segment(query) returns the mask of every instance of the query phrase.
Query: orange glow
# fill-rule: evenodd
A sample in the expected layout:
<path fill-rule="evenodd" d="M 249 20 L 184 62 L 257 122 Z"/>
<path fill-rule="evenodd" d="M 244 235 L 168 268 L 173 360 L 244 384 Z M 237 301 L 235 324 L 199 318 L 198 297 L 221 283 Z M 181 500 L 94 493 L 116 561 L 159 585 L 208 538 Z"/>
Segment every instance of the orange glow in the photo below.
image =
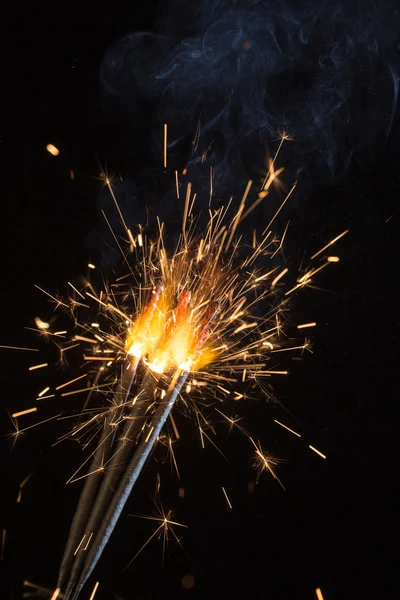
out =
<path fill-rule="evenodd" d="M 59 151 L 57 147 L 56 148 L 53 144 L 49 144 L 46 146 L 46 150 L 51 154 L 54 156 L 58 156 L 59 155 Z"/>

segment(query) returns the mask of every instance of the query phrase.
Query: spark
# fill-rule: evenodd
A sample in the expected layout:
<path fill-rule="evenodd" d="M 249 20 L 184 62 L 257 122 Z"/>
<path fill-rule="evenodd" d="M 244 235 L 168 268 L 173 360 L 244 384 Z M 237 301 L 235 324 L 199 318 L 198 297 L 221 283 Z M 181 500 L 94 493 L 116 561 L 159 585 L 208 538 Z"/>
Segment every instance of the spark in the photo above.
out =
<path fill-rule="evenodd" d="M 344 236 L 349 232 L 349 228 L 337 236 L 318 251 L 313 255 L 311 256 L 311 260 L 312 260 L 318 256 Z"/>
<path fill-rule="evenodd" d="M 42 321 L 39 317 L 35 317 L 34 321 L 38 329 L 42 330 L 46 330 L 50 328 L 49 323 Z"/>
<path fill-rule="evenodd" d="M 297 329 L 303 329 L 313 327 L 314 327 L 318 324 L 315 322 L 311 322 L 309 323 L 308 323 L 297 325 Z"/>
<path fill-rule="evenodd" d="M 52 595 L 50 600 L 57 600 L 58 597 L 60 593 L 61 590 L 58 586 L 54 591 L 53 595 Z"/>
<path fill-rule="evenodd" d="M 43 363 L 35 365 L 34 365 L 28 368 L 29 371 L 32 371 L 43 368 L 48 367 L 48 363 Z"/>
<path fill-rule="evenodd" d="M 265 229 L 264 230 L 263 235 L 267 232 L 274 221 L 291 196 L 296 187 L 297 183 L 297 181 L 292 187 L 288 194 L 287 194 L 285 198 L 278 209 L 275 213 Z"/>
<path fill-rule="evenodd" d="M 0 348 L 6 349 L 19 350 L 26 351 L 30 351 L 39 352 L 40 350 L 35 348 L 21 347 L 5 345 L 0 345 Z"/>
<path fill-rule="evenodd" d="M 271 455 L 264 452 L 260 444 L 256 444 L 252 438 L 249 438 L 253 445 L 256 450 L 255 465 L 258 469 L 260 476 L 263 471 L 268 471 L 279 484 L 284 491 L 286 489 L 276 474 L 274 469 L 278 465 L 279 461 Z"/>
<path fill-rule="evenodd" d="M 35 412 L 38 410 L 37 407 L 32 407 L 32 408 L 17 412 L 12 414 L 11 416 L 14 418 L 28 414 Z"/>
<path fill-rule="evenodd" d="M 327 458 L 326 455 L 325 455 L 317 449 L 311 445 L 309 445 L 309 448 L 318 455 L 322 458 L 325 459 Z"/>
<path fill-rule="evenodd" d="M 88 263 L 88 266 L 89 268 L 94 270 L 96 268 L 94 264 L 90 263 Z"/>
<path fill-rule="evenodd" d="M 85 551 L 87 550 L 90 543 L 91 539 L 93 535 L 93 531 L 88 538 L 87 542 L 83 550 Z"/>
<path fill-rule="evenodd" d="M 290 428 L 279 421 L 275 419 L 274 420 L 275 424 L 276 423 L 290 432 L 296 436 L 300 438 L 301 436 L 301 435 Z"/>
<path fill-rule="evenodd" d="M 74 557 L 77 554 L 86 536 L 86 534 L 84 534 L 76 549 L 74 553 Z"/>
<path fill-rule="evenodd" d="M 168 541 L 168 534 L 171 533 L 179 545 L 180 541 L 174 530 L 174 527 L 188 528 L 187 525 L 174 521 L 170 518 L 174 515 L 170 510 L 166 511 L 161 505 L 155 503 L 155 516 L 137 515 L 128 515 L 130 516 L 147 520 L 153 521 L 160 524 L 159 525 L 148 539 L 136 553 L 123 570 L 125 571 L 139 555 L 157 534 L 161 534 L 163 538 L 163 555 L 162 560 L 164 561 L 165 548 Z"/>
<path fill-rule="evenodd" d="M 167 130 L 168 128 L 166 122 L 164 125 L 164 134 L 163 153 L 163 164 L 165 170 L 167 167 Z"/>
<path fill-rule="evenodd" d="M 341 259 L 337 256 L 328 256 L 327 259 L 328 262 L 334 263 L 338 263 L 340 260 Z"/>
<path fill-rule="evenodd" d="M 46 149 L 50 154 L 54 156 L 58 156 L 59 154 L 59 149 L 55 146 L 52 144 L 47 144 Z"/>
<path fill-rule="evenodd" d="M 40 291 L 46 295 L 51 298 L 52 301 L 56 304 L 56 308 L 60 307 L 58 306 L 63 306 L 68 309 L 68 305 L 64 303 L 60 300 L 53 296 L 49 293 L 43 289 L 38 286 L 39 285 L 34 284 L 34 288 L 35 287 Z"/>
<path fill-rule="evenodd" d="M 87 376 L 87 373 L 84 374 L 74 379 L 60 385 L 55 388 L 57 390 L 58 390 L 70 385 L 75 382 Z"/>
<path fill-rule="evenodd" d="M 231 510 L 233 508 L 229 498 L 226 491 L 224 487 L 222 487 L 222 490 L 226 499 L 228 505 Z"/>
<path fill-rule="evenodd" d="M 97 390 L 100 388 L 105 387 L 109 387 L 109 384 L 104 384 L 100 385 L 94 385 L 90 387 L 83 388 L 76 390 L 71 391 L 69 392 L 65 392 L 60 395 L 63 397 L 68 396 L 84 392 L 93 390 Z"/>
<path fill-rule="evenodd" d="M 93 344 L 97 344 L 97 340 L 91 339 L 93 338 L 89 338 L 82 336 L 76 335 L 74 338 L 74 340 L 78 341 L 82 341 Z"/>
<path fill-rule="evenodd" d="M 99 582 L 96 582 L 91 595 L 89 599 L 89 600 L 93 600 L 99 586 Z"/>
<path fill-rule="evenodd" d="M 46 394 L 50 389 L 51 388 L 47 386 L 47 387 L 42 390 L 42 391 L 38 393 L 38 398 L 40 398 Z"/>
<path fill-rule="evenodd" d="M 286 268 L 282 270 L 280 274 L 277 275 L 274 279 L 271 284 L 271 287 L 275 287 L 278 281 L 287 273 L 289 269 L 287 268 Z"/>
<path fill-rule="evenodd" d="M 180 198 L 179 187 L 179 183 L 178 172 L 179 171 L 175 170 L 175 178 L 176 190 L 176 194 L 178 201 Z"/>
<path fill-rule="evenodd" d="M 173 428 L 176 439 L 179 440 L 180 438 L 179 432 L 178 430 L 173 416 L 171 412 L 169 419 L 170 418 L 171 423 Z M 163 392 L 165 391 L 164 389 Z"/>
<path fill-rule="evenodd" d="M 324 600 L 321 589 L 320 588 L 316 588 L 316 592 L 317 600 Z"/>
<path fill-rule="evenodd" d="M 22 496 L 22 491 L 25 486 L 32 476 L 33 474 L 33 470 L 32 472 L 28 474 L 25 478 L 19 485 L 19 489 L 18 494 L 16 499 L 16 503 L 20 503 Z"/>

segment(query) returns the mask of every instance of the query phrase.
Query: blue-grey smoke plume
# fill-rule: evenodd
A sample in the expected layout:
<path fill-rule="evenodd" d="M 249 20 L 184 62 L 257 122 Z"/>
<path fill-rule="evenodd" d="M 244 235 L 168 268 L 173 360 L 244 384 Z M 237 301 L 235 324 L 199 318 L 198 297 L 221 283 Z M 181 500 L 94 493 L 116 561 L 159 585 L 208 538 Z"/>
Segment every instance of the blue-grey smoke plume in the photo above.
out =
<path fill-rule="evenodd" d="M 324 176 L 341 174 L 353 154 L 357 160 L 364 160 L 373 149 L 384 144 L 391 130 L 397 105 L 400 67 L 400 10 L 393 0 L 285 0 L 204 0 L 183 2 L 179 0 L 161 4 L 156 33 L 135 33 L 119 40 L 106 52 L 101 71 L 101 79 L 107 102 L 133 125 L 142 118 L 143 110 L 154 115 L 153 122 L 148 124 L 148 141 L 160 156 L 162 142 L 160 123 L 169 123 L 170 147 L 187 136 L 193 137 L 199 120 L 201 125 L 200 144 L 204 149 L 212 142 L 217 167 L 230 170 L 233 161 L 246 162 L 250 144 L 256 154 L 259 137 L 276 138 L 277 131 L 287 131 L 296 143 L 295 159 L 298 171 L 312 163 L 314 172 Z"/>
<path fill-rule="evenodd" d="M 170 0 L 160 3 L 160 13 L 153 32 L 128 35 L 117 41 L 106 51 L 101 68 L 102 98 L 115 123 L 125 132 L 125 148 L 131 147 L 131 158 L 143 154 L 160 169 L 162 157 L 162 123 L 168 123 L 168 132 L 170 164 L 178 164 L 181 156 L 189 165 L 208 149 L 208 162 L 213 165 L 215 190 L 230 194 L 241 188 L 248 178 L 257 179 L 257 168 L 262 167 L 271 141 L 285 130 L 294 140 L 279 158 L 286 168 L 286 180 L 331 181 L 345 174 L 351 160 L 367 164 L 385 144 L 395 122 L 398 103 L 400 64 L 400 10 L 396 2 L 388 0 Z M 195 143 L 196 154 L 192 143 L 199 124 L 199 133 Z"/>

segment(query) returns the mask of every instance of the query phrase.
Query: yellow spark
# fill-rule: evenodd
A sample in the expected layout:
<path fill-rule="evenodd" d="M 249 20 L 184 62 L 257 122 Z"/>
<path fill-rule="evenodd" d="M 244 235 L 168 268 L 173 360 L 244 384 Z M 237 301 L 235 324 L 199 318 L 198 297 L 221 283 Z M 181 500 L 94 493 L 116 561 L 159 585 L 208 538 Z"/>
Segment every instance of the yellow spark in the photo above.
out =
<path fill-rule="evenodd" d="M 184 210 L 182 222 L 182 231 L 185 236 L 186 232 L 186 225 L 189 207 L 189 203 L 191 194 L 191 186 L 192 186 L 191 182 L 188 182 L 186 192 Z"/>
<path fill-rule="evenodd" d="M 178 172 L 179 171 L 175 170 L 175 174 L 176 192 L 177 198 L 179 201 L 180 197 L 179 190 L 179 185 Z"/>
<path fill-rule="evenodd" d="M 30 351 L 39 351 L 39 349 L 36 349 L 24 347 L 20 347 L 5 345 L 0 345 L 0 348 L 7 349 L 17 350 Z"/>
<path fill-rule="evenodd" d="M 47 323 L 43 321 L 38 317 L 35 317 L 34 321 L 38 329 L 43 330 L 47 330 L 49 327 L 49 323 Z"/>
<path fill-rule="evenodd" d="M 84 534 L 81 540 L 74 553 L 74 557 L 77 554 L 86 536 L 86 534 Z"/>
<path fill-rule="evenodd" d="M 100 385 L 93 385 L 95 386 L 80 389 L 62 393 L 61 396 L 62 397 L 68 396 L 84 392 L 86 391 L 97 390 L 104 387 L 109 387 L 109 384 L 104 384 Z"/>
<path fill-rule="evenodd" d="M 265 229 L 264 230 L 263 235 L 268 230 L 288 200 L 293 192 L 297 184 L 297 182 L 294 184 L 289 192 L 272 218 Z"/>
<path fill-rule="evenodd" d="M 61 588 L 57 587 L 59 588 L 56 588 L 50 600 L 56 600 L 58 597 L 60 593 L 61 589 Z"/>
<path fill-rule="evenodd" d="M 93 263 L 88 263 L 88 267 L 91 269 L 95 269 L 96 268 L 95 265 L 91 264 Z"/>
<path fill-rule="evenodd" d="M 246 329 L 253 328 L 257 326 L 259 324 L 256 322 L 252 322 L 254 323 L 247 324 L 243 324 L 236 329 L 233 333 L 234 334 L 236 334 Z"/>
<path fill-rule="evenodd" d="M 26 410 L 15 413 L 14 412 L 11 416 L 14 418 L 27 414 L 35 412 L 38 410 L 37 407 L 32 407 L 34 408 L 26 409 Z"/>
<path fill-rule="evenodd" d="M 312 256 L 311 255 L 311 260 L 315 258 L 323 252 L 328 248 L 334 244 L 345 235 L 349 232 L 349 229 L 348 229 L 344 231 L 332 240 L 329 242 L 322 248 L 318 251 Z"/>
<path fill-rule="evenodd" d="M 164 160 L 163 161 L 163 165 L 166 170 L 167 166 L 167 125 L 165 122 L 164 127 L 164 137 L 163 152 L 163 156 Z"/>
<path fill-rule="evenodd" d="M 275 424 L 276 423 L 290 432 L 296 436 L 300 438 L 301 438 L 301 435 L 279 421 L 275 419 L 274 420 Z"/>
<path fill-rule="evenodd" d="M 225 394 L 230 395 L 230 390 L 227 389 L 219 385 L 216 386 L 216 387 L 222 390 Z"/>
<path fill-rule="evenodd" d="M 97 344 L 97 340 L 96 340 L 82 336 L 76 335 L 73 339 L 77 341 L 83 341 L 94 344 Z"/>
<path fill-rule="evenodd" d="M 30 479 L 32 477 L 33 473 L 33 471 L 27 475 L 23 481 L 19 484 L 19 488 L 22 489 Z"/>
<path fill-rule="evenodd" d="M 87 373 L 84 374 L 74 379 L 60 385 L 55 388 L 57 390 L 61 389 L 87 376 Z"/>
<path fill-rule="evenodd" d="M 301 324 L 297 326 L 297 329 L 302 329 L 311 327 L 315 327 L 316 326 L 316 322 L 311 322 L 309 323 Z"/>
<path fill-rule="evenodd" d="M 231 232 L 226 245 L 225 250 L 226 251 L 228 250 L 230 245 L 232 241 L 236 230 L 240 222 L 243 212 L 246 200 L 251 188 L 253 182 L 249 179 L 238 210 L 234 218 L 233 222 L 231 226 Z"/>
<path fill-rule="evenodd" d="M 273 344 L 267 341 L 266 341 L 262 342 L 263 347 L 264 346 L 268 346 L 272 351 L 274 348 Z"/>
<path fill-rule="evenodd" d="M 316 592 L 317 600 L 324 600 L 321 589 L 320 588 L 316 588 Z"/>
<path fill-rule="evenodd" d="M 328 256 L 327 259 L 328 262 L 331 262 L 336 263 L 340 261 L 340 258 L 337 256 Z"/>
<path fill-rule="evenodd" d="M 287 375 L 288 373 L 288 371 L 281 371 L 269 370 L 265 372 L 266 374 L 283 375 Z"/>
<path fill-rule="evenodd" d="M 107 304 L 106 304 L 99 299 L 95 297 L 95 296 L 88 292 L 86 292 L 86 295 L 91 298 L 93 299 L 101 305 L 107 308 Z"/>
<path fill-rule="evenodd" d="M 143 238 L 141 233 L 139 233 L 137 237 L 139 247 L 143 247 Z"/>
<path fill-rule="evenodd" d="M 149 439 L 154 429 L 154 427 L 153 425 L 150 429 L 145 441 L 147 442 Z"/>
<path fill-rule="evenodd" d="M 54 156 L 58 156 L 59 154 L 59 149 L 52 144 L 48 144 L 46 147 L 46 149 L 50 154 Z"/>
<path fill-rule="evenodd" d="M 271 284 L 271 288 L 275 287 L 275 286 L 280 279 L 287 273 L 289 269 L 288 268 L 284 268 L 282 272 L 275 277 Z"/>
<path fill-rule="evenodd" d="M 136 247 L 136 243 L 134 239 L 130 229 L 127 229 L 127 232 L 130 243 L 133 249 L 134 248 Z"/>
<path fill-rule="evenodd" d="M 43 364 L 34 365 L 28 368 L 29 371 L 31 371 L 43 368 L 48 366 L 48 363 L 41 363 Z"/>
<path fill-rule="evenodd" d="M 299 350 L 299 349 L 303 350 L 307 348 L 307 343 L 300 345 L 286 348 L 274 349 L 271 351 L 274 353 L 286 352 L 288 351 Z"/>
<path fill-rule="evenodd" d="M 226 491 L 224 487 L 222 487 L 222 490 L 224 494 L 229 507 L 231 509 L 233 508 L 229 498 Z"/>
<path fill-rule="evenodd" d="M 22 490 L 23 488 L 33 475 L 33 470 L 32 472 L 28 474 L 25 478 L 19 485 L 19 489 L 18 494 L 16 499 L 16 503 L 20 503 L 22 496 Z"/>
<path fill-rule="evenodd" d="M 328 458 L 325 456 L 327 455 L 325 455 L 318 450 L 314 447 L 311 445 L 309 445 L 309 448 L 313 451 L 318 455 L 324 459 Z"/>
<path fill-rule="evenodd" d="M 68 309 L 68 305 L 64 303 L 50 294 L 46 291 L 38 286 L 39 285 L 34 284 L 34 288 L 35 287 L 40 291 L 52 299 L 56 304 L 56 308 L 59 306 L 63 306 Z"/>
<path fill-rule="evenodd" d="M 266 279 L 267 278 L 276 271 L 276 268 L 259 277 L 254 280 L 255 282 L 256 283 L 257 283 L 261 281 Z"/>
<path fill-rule="evenodd" d="M 93 535 L 93 532 L 92 532 L 89 537 L 87 542 L 83 550 L 86 551 L 89 545 L 91 539 Z"/>
<path fill-rule="evenodd" d="M 116 198 L 109 178 L 107 177 L 105 181 L 106 184 L 109 190 L 115 205 L 119 214 L 119 216 L 126 232 L 128 229 L 122 213 Z M 102 212 L 105 217 L 103 210 Z M 106 218 L 107 224 L 108 222 Z"/>
<path fill-rule="evenodd" d="M 38 395 L 38 398 L 40 398 L 50 390 L 50 387 L 48 386 L 42 390 Z"/>
<path fill-rule="evenodd" d="M 109 361 L 109 357 L 97 356 L 83 355 L 83 359 L 87 361 L 95 360 L 96 361 Z"/>

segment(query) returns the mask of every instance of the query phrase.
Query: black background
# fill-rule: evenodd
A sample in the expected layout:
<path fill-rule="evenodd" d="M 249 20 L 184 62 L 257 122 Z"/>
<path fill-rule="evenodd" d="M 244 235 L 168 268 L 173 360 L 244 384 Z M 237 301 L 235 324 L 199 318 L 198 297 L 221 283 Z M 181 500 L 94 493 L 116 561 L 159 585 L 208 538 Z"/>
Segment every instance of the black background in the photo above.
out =
<path fill-rule="evenodd" d="M 394 567 L 397 517 L 393 489 L 398 473 L 395 410 L 398 399 L 396 338 L 399 324 L 397 282 L 399 261 L 398 196 L 400 189 L 400 130 L 398 117 L 385 149 L 374 149 L 369 165 L 352 169 L 340 184 L 308 191 L 290 216 L 292 232 L 286 251 L 289 258 L 305 250 L 309 255 L 345 228 L 351 231 L 335 250 L 342 260 L 318 278 L 319 290 L 307 290 L 294 305 L 294 322 L 317 320 L 313 352 L 291 366 L 291 377 L 275 383 L 275 391 L 284 408 L 261 400 L 241 408 L 245 425 L 262 443 L 264 448 L 285 459 L 278 473 L 288 491 L 284 492 L 272 478 L 262 474 L 253 494 L 248 493 L 248 482 L 256 479 L 251 463 L 252 451 L 247 441 L 221 424 L 219 444 L 230 460 L 226 461 L 211 447 L 201 450 L 195 425 L 187 424 L 177 453 L 181 474 L 180 483 L 168 465 L 150 462 L 92 579 L 100 581 L 97 599 L 214 598 L 315 598 L 315 587 L 321 587 L 325 599 L 383 597 L 396 583 Z M 2 281 L 2 344 L 30 346 L 34 339 L 24 327 L 32 325 L 35 315 L 45 317 L 53 309 L 34 287 L 35 283 L 53 292 L 67 293 L 66 281 L 77 279 L 92 256 L 82 241 L 92 227 L 98 211 L 99 163 L 118 163 L 118 137 L 101 111 L 98 96 L 98 68 L 107 45 L 124 33 L 151 27 L 155 4 L 140 6 L 104 2 L 83 13 L 78 2 L 51 9 L 15 3 L 3 22 L 9 33 L 2 55 L 1 130 L 2 206 L 8 209 L 5 256 L 6 277 Z M 2 438 L 1 525 L 7 532 L 3 569 L 5 598 L 21 598 L 23 579 L 54 589 L 57 570 L 80 487 L 63 485 L 80 461 L 80 448 L 70 442 L 51 447 L 61 431 L 54 424 L 29 430 L 10 453 L 11 440 Z M 1 349 L 2 433 L 13 430 L 7 414 L 31 405 L 41 381 L 26 374 L 33 356 Z M 176 519 L 189 526 L 182 539 L 185 552 L 173 543 L 161 569 L 161 544 L 155 539 L 125 573 L 121 570 L 154 530 L 152 522 L 129 518 L 127 514 L 150 513 L 157 471 L 161 476 L 163 502 L 176 511 Z M 275 417 L 304 433 L 300 441 L 272 422 Z M 35 473 L 24 489 L 21 504 L 15 504 L 19 484 L 30 471 Z M 196 579 L 192 590 L 184 590 L 180 580 L 189 572 Z M 328 455 L 324 461 L 308 449 L 309 442 Z M 220 486 L 227 488 L 234 508 L 229 511 Z M 57 158 L 45 151 L 49 142 L 61 149 Z M 60 408 L 48 405 L 40 411 L 45 419 Z M 178 487 L 185 487 L 185 499 L 178 499 Z M 26 425 L 34 423 L 37 415 L 24 417 Z M 81 596 L 88 599 L 92 583 Z M 300 421 L 300 425 L 286 413 L 286 409 Z"/>

